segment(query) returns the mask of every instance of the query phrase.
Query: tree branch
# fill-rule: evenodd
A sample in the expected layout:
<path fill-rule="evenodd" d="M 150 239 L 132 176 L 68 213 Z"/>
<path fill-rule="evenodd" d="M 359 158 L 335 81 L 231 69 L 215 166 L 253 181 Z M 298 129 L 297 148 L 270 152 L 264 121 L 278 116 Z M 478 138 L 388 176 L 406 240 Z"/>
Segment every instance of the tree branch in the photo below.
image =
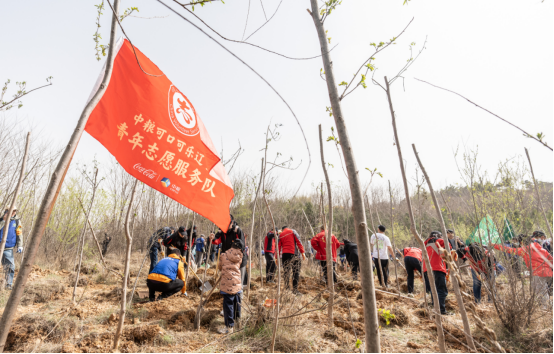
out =
<path fill-rule="evenodd" d="M 531 138 L 535 140 L 543 145 L 552 151 L 554 150 L 546 143 L 542 141 L 528 133 L 526 131 L 505 119 L 490 111 L 458 93 L 450 90 L 430 83 L 420 79 L 416 78 L 414 79 L 437 88 L 454 94 L 464 99 L 470 103 L 483 110 L 512 126 L 524 133 L 524 136 Z"/>

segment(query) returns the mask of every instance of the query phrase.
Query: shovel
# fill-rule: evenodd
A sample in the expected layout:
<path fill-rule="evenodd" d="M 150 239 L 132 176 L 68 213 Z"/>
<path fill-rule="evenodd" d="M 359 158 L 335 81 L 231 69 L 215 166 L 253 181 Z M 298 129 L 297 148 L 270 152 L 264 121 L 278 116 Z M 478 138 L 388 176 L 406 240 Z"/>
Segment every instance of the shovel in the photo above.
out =
<path fill-rule="evenodd" d="M 200 287 L 201 293 L 209 291 L 213 288 L 211 284 L 209 282 L 206 282 Z M 202 283 L 202 281 L 198 276 L 191 266 L 190 269 L 196 278 Z M 186 261 L 183 258 L 182 262 L 183 261 L 185 265 L 188 265 Z"/>

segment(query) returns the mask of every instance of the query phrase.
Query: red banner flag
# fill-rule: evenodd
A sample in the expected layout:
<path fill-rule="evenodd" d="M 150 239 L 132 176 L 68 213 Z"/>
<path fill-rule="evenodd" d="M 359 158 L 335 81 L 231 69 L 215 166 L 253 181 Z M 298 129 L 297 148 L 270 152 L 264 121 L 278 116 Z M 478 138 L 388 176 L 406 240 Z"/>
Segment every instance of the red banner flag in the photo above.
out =
<path fill-rule="evenodd" d="M 135 47 L 136 54 L 144 71 L 154 75 L 162 75 L 157 77 L 146 75 L 138 65 L 129 41 L 119 39 L 112 76 L 105 94 L 92 113 L 85 128 L 88 133 L 102 144 L 117 160 L 126 171 L 137 179 L 212 221 L 226 233 L 230 220 L 229 205 L 234 195 L 230 181 L 206 129 L 193 105 L 151 61 Z M 95 93 L 102 79 L 102 73 L 92 94 Z"/>

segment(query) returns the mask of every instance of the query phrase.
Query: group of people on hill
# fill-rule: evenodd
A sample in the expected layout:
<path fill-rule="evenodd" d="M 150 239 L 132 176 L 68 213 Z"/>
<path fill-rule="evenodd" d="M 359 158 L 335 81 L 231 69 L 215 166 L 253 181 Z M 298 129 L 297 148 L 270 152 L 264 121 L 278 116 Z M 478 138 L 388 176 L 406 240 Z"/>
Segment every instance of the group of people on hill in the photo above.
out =
<path fill-rule="evenodd" d="M 197 264 L 213 259 L 220 249 L 221 254 L 218 264 L 221 274 L 220 292 L 223 296 L 223 311 L 225 326 L 221 333 L 232 333 L 236 319 L 240 317 L 242 293 L 245 282 L 248 249 L 245 245 L 245 235 L 232 217 L 228 232 L 211 233 L 209 237 L 197 234 L 196 225 L 189 229 L 165 227 L 155 232 L 151 240 L 151 266 L 147 282 L 150 292 L 150 301 L 155 301 L 155 292 L 161 292 L 158 301 L 180 291 L 186 295 L 185 273 L 189 244 L 193 245 L 196 255 L 195 260 Z M 502 267 L 495 258 L 492 251 L 476 243 L 466 245 L 448 229 L 446 244 L 440 232 L 432 231 L 424 242 L 437 292 L 441 314 L 448 315 L 445 304 L 448 293 L 447 285 L 449 270 L 442 251 L 446 249 L 463 262 L 467 262 L 473 278 L 473 292 L 476 303 L 481 303 L 482 282 L 491 280 Z M 298 288 L 302 261 L 306 259 L 306 253 L 297 231 L 284 225 L 280 230 L 271 229 L 265 236 L 262 249 L 266 263 L 266 283 L 275 283 L 276 266 L 282 261 L 285 288 L 300 296 Z M 397 260 L 396 255 L 402 257 L 407 276 L 407 289 L 409 296 L 413 296 L 416 275 L 424 279 L 426 292 L 431 292 L 427 266 L 423 260 L 422 250 L 417 247 L 407 247 L 395 253 L 389 238 L 385 233 L 386 227 L 380 224 L 370 238 L 370 248 L 375 272 L 381 286 L 387 287 L 389 278 L 389 262 Z M 552 258 L 550 242 L 546 240 L 544 233 L 537 231 L 530 237 L 520 236 L 507 245 L 494 245 L 495 249 L 513 257 L 521 257 L 533 274 L 545 288 L 552 289 Z M 331 234 L 331 257 L 333 282 L 337 282 L 336 264 L 338 251 L 349 266 L 354 279 L 358 279 L 360 270 L 358 247 L 356 243 L 346 239 L 341 242 Z M 311 253 L 315 253 L 315 259 L 320 264 L 323 275 L 322 281 L 327 282 L 327 255 L 325 229 L 322 225 L 318 233 L 310 241 Z M 158 262 L 157 256 L 164 248 L 168 251 L 167 257 Z"/>
<path fill-rule="evenodd" d="M 150 253 L 151 265 L 147 280 L 150 301 L 158 301 L 180 292 L 186 295 L 186 270 L 188 257 L 192 258 L 192 252 L 196 253 L 194 262 L 199 265 L 203 262 L 215 261 L 215 255 L 219 253 L 218 269 L 221 273 L 220 292 L 223 296 L 223 314 L 225 322 L 225 328 L 220 331 L 225 334 L 232 333 L 236 319 L 240 317 L 243 285 L 245 284 L 248 249 L 245 244 L 245 236 L 231 214 L 231 220 L 227 233 L 220 230 L 206 238 L 203 234 L 198 235 L 195 224 L 187 230 L 182 226 L 176 230 L 171 227 L 165 227 L 155 232 L 150 239 Z M 158 261 L 158 254 L 165 258 Z M 164 257 L 164 248 L 167 252 L 167 257 Z M 162 293 L 156 298 L 156 292 Z M 192 250 L 188 249 L 190 243 Z"/>

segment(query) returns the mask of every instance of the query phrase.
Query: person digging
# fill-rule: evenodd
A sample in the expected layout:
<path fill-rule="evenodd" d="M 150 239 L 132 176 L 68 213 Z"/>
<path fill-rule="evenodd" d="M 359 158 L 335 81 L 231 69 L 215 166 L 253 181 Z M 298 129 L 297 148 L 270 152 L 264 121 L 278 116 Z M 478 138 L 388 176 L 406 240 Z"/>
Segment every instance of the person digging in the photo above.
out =
<path fill-rule="evenodd" d="M 152 271 L 148 276 L 147 283 L 149 290 L 149 299 L 151 302 L 156 300 L 155 297 L 155 292 L 161 292 L 157 299 L 158 301 L 171 296 L 179 292 L 186 294 L 185 274 L 184 265 L 181 259 L 181 252 L 175 248 L 168 249 L 168 257 L 164 258 L 158 262 Z"/>

